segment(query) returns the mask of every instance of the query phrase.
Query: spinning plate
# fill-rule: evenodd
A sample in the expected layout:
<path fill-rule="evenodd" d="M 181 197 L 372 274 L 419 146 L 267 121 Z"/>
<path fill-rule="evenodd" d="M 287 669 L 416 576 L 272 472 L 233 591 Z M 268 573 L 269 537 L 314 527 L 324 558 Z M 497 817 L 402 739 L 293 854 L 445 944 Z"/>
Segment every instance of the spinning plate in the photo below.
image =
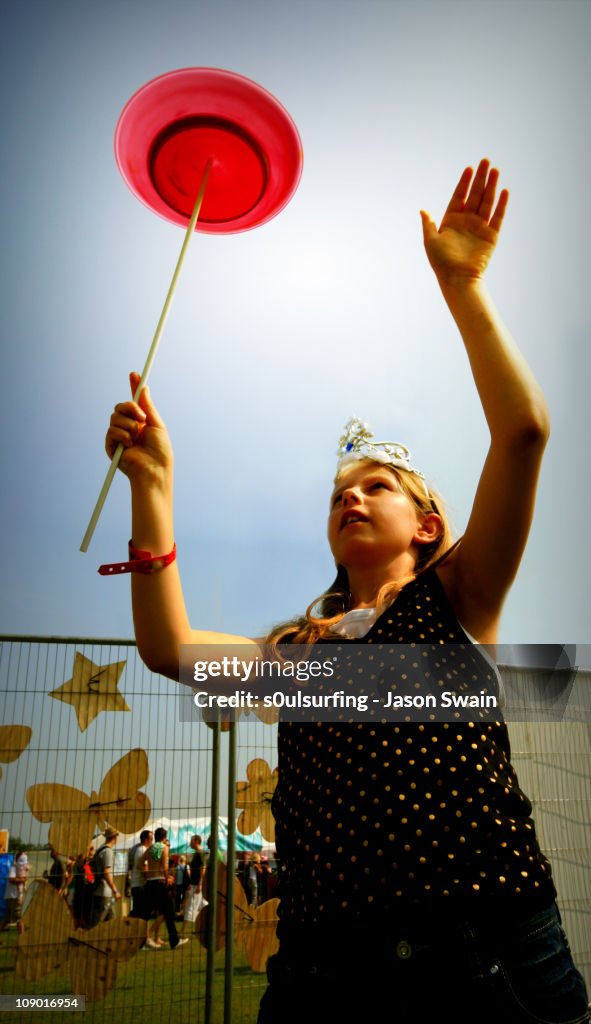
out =
<path fill-rule="evenodd" d="M 115 155 L 120 172 L 131 191 L 154 212 L 179 225 L 187 226 L 207 163 L 211 161 L 211 170 L 196 230 L 211 233 L 236 233 L 256 227 L 273 218 L 288 202 L 297 188 L 302 173 L 303 151 L 298 131 L 290 115 L 274 96 L 250 79 L 226 70 L 211 68 L 188 68 L 170 72 L 148 82 L 131 97 L 121 113 L 115 132 Z"/>

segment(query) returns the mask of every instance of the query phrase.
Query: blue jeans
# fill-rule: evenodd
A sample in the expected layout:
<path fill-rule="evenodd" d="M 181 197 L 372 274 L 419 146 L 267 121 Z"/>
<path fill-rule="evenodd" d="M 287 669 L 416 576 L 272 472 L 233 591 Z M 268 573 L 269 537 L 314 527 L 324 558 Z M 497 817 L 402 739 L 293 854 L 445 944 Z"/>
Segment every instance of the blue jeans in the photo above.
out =
<path fill-rule="evenodd" d="M 553 906 L 533 916 L 516 928 L 514 934 L 509 936 L 504 948 L 487 964 L 494 999 L 506 1021 L 527 1022 L 550 1022 L 579 1024 L 590 1019 L 587 993 L 583 979 L 574 965 L 557 906 Z"/>
<path fill-rule="evenodd" d="M 308 943 L 300 942 L 288 952 L 282 948 L 268 963 L 269 986 L 262 999 L 257 1024 L 328 1024 L 332 1019 L 341 1024 L 359 1024 L 372 1018 L 392 1024 L 434 1024 L 448 1020 L 456 1024 L 581 1024 L 589 1020 L 587 991 L 582 977 L 574 965 L 557 909 L 553 907 L 497 930 L 464 922 L 447 926 L 438 922 L 432 930 L 393 932 L 376 943 L 374 935 L 359 930 L 355 935 L 334 934 L 332 941 L 315 942 L 313 932 Z"/>

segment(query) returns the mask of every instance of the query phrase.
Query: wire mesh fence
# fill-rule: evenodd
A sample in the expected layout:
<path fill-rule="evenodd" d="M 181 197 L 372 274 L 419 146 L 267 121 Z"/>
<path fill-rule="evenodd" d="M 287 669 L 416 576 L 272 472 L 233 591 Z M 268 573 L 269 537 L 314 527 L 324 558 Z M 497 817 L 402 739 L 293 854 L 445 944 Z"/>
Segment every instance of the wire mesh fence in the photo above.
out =
<path fill-rule="evenodd" d="M 277 727 L 243 714 L 233 731 L 219 731 L 202 721 L 183 721 L 179 709 L 178 684 L 150 673 L 139 658 L 133 641 L 114 639 L 16 637 L 3 639 L 0 660 L 0 807 L 0 897 L 11 892 L 10 868 L 16 859 L 6 846 L 27 848 L 22 883 L 12 875 L 12 897 L 2 903 L 3 922 L 0 937 L 0 998 L 47 999 L 45 1020 L 62 1020 L 62 1009 L 50 1001 L 70 999 L 75 991 L 85 996 L 87 1020 L 129 1022 L 147 1013 L 179 1022 L 254 1022 L 266 981 L 263 966 L 275 943 L 277 870 L 270 802 L 277 775 Z M 565 715 L 562 721 L 521 721 L 510 724 L 513 758 L 522 787 L 532 799 L 541 844 L 552 864 L 565 925 L 579 967 L 591 982 L 591 762 L 590 727 L 587 718 Z M 200 834 L 206 851 L 212 830 L 216 839 L 216 885 L 210 894 L 210 919 L 184 920 L 184 905 L 177 898 L 175 869 L 166 879 L 178 933 L 189 941 L 172 950 L 164 923 L 157 931 L 157 918 L 133 923 L 127 856 L 143 829 L 154 830 L 160 825 L 167 829 L 171 858 L 192 857 L 191 836 Z M 114 845 L 113 879 L 122 898 L 114 904 L 114 918 L 89 929 L 75 917 L 73 877 L 54 887 L 58 874 L 100 841 L 107 825 L 119 832 Z M 581 688 L 588 692 L 591 672 L 579 670 L 570 699 L 575 706 Z M 509 684 L 523 685 L 523 669 L 505 667 L 502 674 Z M 228 904 L 234 941 L 224 950 Z M 24 1019 L 20 1010 L 3 1014 L 4 1021 Z M 148 927 L 161 946 L 144 945 Z"/>

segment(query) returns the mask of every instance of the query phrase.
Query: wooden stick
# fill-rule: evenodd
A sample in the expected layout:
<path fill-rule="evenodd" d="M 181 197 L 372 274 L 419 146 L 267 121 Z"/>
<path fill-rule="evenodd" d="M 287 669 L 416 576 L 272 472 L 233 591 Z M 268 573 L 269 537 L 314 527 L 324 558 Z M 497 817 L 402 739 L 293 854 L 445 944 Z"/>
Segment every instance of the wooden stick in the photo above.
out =
<path fill-rule="evenodd" d="M 134 395 L 134 401 L 138 401 L 141 392 L 147 381 L 157 350 L 160 339 L 175 292 L 177 283 L 185 257 L 199 215 L 212 163 L 210 159 L 206 166 L 178 260 L 141 377 Z M 87 551 L 122 454 L 124 447 L 120 442 L 114 454 L 101 490 L 80 547 L 81 552 Z"/>

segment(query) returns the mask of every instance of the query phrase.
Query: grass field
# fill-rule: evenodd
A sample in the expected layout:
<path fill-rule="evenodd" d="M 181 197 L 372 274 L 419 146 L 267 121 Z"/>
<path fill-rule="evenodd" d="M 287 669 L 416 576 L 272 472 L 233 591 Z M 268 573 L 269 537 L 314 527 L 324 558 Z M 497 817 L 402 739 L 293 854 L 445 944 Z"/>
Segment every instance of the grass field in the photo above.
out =
<path fill-rule="evenodd" d="M 116 986 L 102 1002 L 88 1004 L 82 1019 L 89 1024 L 107 1022 L 117 1024 L 135 1024 L 146 1019 L 163 1024 L 200 1024 L 204 1019 L 206 953 L 196 937 L 191 936 L 187 944 L 173 953 L 167 946 L 157 951 L 141 950 L 129 962 L 119 965 Z M 0 957 L 0 993 L 26 995 L 72 995 L 68 977 L 53 971 L 37 982 L 24 982 L 16 977 L 14 967 L 17 935 L 15 929 L 9 929 L 1 934 Z M 261 996 L 266 986 L 266 975 L 251 972 L 242 950 L 236 950 L 235 959 L 232 1024 L 255 1024 Z M 73 1017 L 63 1011 L 39 1010 L 2 1012 L 0 1024 L 15 1024 L 27 1021 L 42 1021 L 46 1024 L 62 1024 Z M 219 1024 L 223 1022 L 224 972 L 224 951 L 216 955 L 213 1022 Z"/>

